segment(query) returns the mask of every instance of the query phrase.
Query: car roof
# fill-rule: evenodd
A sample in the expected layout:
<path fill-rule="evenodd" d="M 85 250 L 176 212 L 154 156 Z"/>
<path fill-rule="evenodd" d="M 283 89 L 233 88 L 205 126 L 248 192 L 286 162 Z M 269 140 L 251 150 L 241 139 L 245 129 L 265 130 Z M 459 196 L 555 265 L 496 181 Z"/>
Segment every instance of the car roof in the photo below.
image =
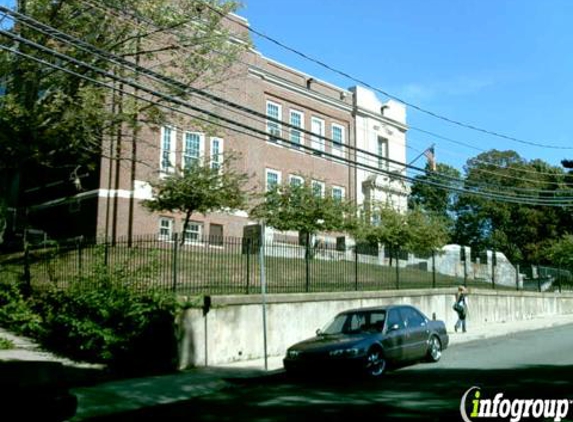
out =
<path fill-rule="evenodd" d="M 410 307 L 414 307 L 412 305 L 404 304 L 400 304 L 398 305 L 390 305 L 371 307 L 358 308 L 346 310 L 342 312 L 339 313 L 339 315 L 347 314 L 349 313 L 364 312 L 385 311 L 396 308 Z"/>

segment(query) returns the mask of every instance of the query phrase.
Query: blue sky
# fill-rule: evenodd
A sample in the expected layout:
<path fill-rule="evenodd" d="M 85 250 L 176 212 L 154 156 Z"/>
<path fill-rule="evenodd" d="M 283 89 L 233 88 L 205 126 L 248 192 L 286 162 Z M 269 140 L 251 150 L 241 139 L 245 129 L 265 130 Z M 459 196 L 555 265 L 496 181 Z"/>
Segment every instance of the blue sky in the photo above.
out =
<path fill-rule="evenodd" d="M 246 0 L 239 14 L 249 19 L 252 27 L 398 97 L 445 116 L 518 138 L 544 144 L 570 148 L 563 150 L 528 146 L 456 127 L 408 108 L 408 119 L 410 124 L 471 145 L 466 147 L 413 131 L 408 133 L 408 155 L 410 159 L 435 142 L 438 161 L 448 163 L 460 169 L 468 159 L 488 149 L 514 150 L 527 159 L 539 158 L 557 166 L 563 158 L 573 159 L 572 127 L 570 123 L 573 115 L 573 83 L 569 80 L 573 74 L 573 31 L 571 24 L 573 1 L 565 0 L 532 1 L 528 0 L 292 0 L 286 1 Z M 265 55 L 342 87 L 349 87 L 355 83 L 319 67 L 255 36 L 254 43 Z"/>
<path fill-rule="evenodd" d="M 557 166 L 563 158 L 573 159 L 573 130 L 570 124 L 573 114 L 573 83 L 569 80 L 573 74 L 573 30 L 571 24 L 573 0 L 354 0 L 291 0 L 287 1 L 245 0 L 239 14 L 249 19 L 252 27 L 377 87 L 424 108 L 451 118 L 522 139 L 571 149 L 552 149 L 528 146 L 459 128 L 408 108 L 409 124 L 450 138 L 469 145 L 463 146 L 411 130 L 408 134 L 408 158 L 412 159 L 431 144 L 435 142 L 437 159 L 461 169 L 467 159 L 492 148 L 514 150 L 527 159 L 539 158 Z M 267 56 L 342 87 L 349 87 L 355 83 L 317 66 L 255 36 L 254 43 Z M 13 0 L 0 0 L 0 4 L 13 5 Z M 424 165 L 422 159 L 415 164 Z"/>

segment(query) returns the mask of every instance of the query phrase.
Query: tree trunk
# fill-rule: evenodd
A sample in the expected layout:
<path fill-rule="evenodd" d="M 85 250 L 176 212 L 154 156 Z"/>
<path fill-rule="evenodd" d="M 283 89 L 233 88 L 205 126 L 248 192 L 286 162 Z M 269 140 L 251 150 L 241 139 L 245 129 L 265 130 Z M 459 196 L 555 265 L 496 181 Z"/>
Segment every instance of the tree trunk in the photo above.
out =
<path fill-rule="evenodd" d="M 187 210 L 185 214 L 185 218 L 184 220 L 183 227 L 181 235 L 180 243 L 182 246 L 185 242 L 185 234 L 189 225 L 191 214 L 192 216 L 193 210 Z"/>

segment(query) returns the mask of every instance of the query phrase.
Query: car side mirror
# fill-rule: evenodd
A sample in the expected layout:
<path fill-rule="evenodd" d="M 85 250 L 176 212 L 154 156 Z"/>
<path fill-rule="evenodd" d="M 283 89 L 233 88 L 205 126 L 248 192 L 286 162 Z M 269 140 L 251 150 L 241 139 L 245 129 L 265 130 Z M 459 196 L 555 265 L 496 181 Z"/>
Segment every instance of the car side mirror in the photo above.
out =
<path fill-rule="evenodd" d="M 400 328 L 399 324 L 395 324 L 391 325 L 388 329 L 388 332 L 396 331 L 400 329 Z"/>
<path fill-rule="evenodd" d="M 322 333 L 322 331 L 319 327 L 315 332 L 317 336 L 320 336 Z"/>

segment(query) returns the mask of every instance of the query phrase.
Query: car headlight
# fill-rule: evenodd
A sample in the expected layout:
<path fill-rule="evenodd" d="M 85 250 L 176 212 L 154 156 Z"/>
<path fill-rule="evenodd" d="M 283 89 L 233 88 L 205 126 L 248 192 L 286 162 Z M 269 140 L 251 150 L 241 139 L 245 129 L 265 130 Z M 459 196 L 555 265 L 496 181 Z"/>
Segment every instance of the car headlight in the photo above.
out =
<path fill-rule="evenodd" d="M 352 357 L 357 356 L 363 352 L 362 349 L 356 348 L 350 348 L 346 349 L 339 349 L 330 351 L 329 354 L 332 357 Z"/>
<path fill-rule="evenodd" d="M 288 350 L 287 353 L 287 357 L 293 359 L 298 358 L 300 354 L 300 351 L 296 350 Z"/>

